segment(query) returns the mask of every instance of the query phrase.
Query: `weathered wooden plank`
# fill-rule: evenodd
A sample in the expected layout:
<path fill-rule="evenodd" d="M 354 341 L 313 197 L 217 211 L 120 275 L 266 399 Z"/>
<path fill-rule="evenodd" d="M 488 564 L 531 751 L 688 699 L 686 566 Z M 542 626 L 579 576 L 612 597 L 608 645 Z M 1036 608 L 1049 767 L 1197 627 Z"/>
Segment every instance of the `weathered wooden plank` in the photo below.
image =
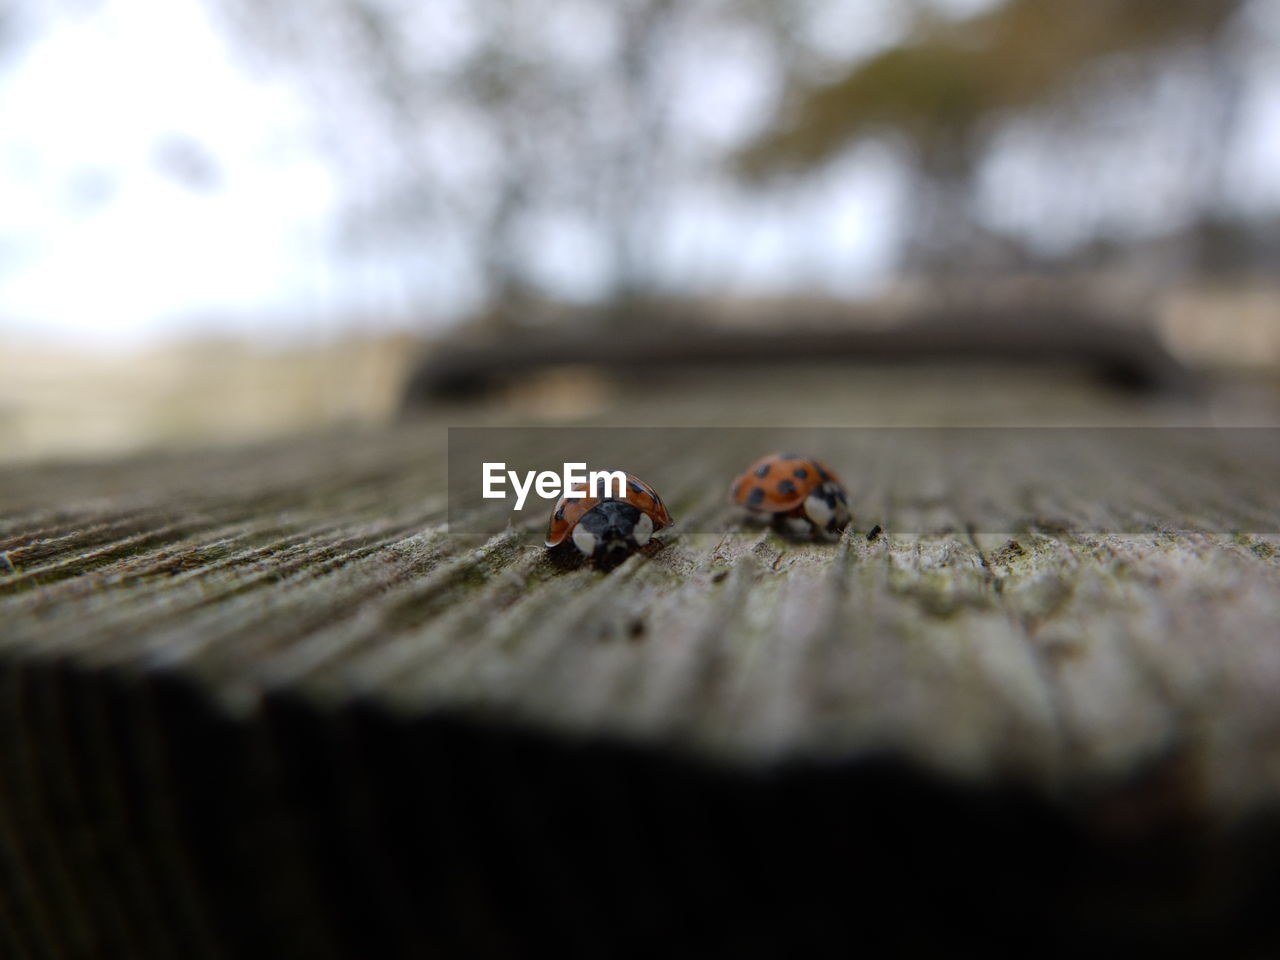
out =
<path fill-rule="evenodd" d="M 1033 713 L 1000 715 L 1000 722 L 1030 723 L 1029 762 L 1047 763 L 1052 739 L 1063 736 L 1060 691 L 1047 691 L 1038 634 L 1094 632 L 1094 648 L 1067 675 L 1077 678 L 1096 666 L 1101 679 L 1082 682 L 1103 701 L 1159 712 L 1154 694 L 1103 690 L 1137 668 L 1118 645 L 1153 632 L 1119 611 L 1127 588 L 1090 555 L 1115 543 L 1148 569 L 1164 555 L 1245 565 L 1236 572 L 1256 584 L 1260 627 L 1265 621 L 1272 564 L 1237 545 L 1177 533 L 1157 550 L 1112 537 L 1096 543 L 1030 534 L 982 545 L 961 531 L 983 512 L 974 490 L 988 498 L 1019 497 L 1018 478 L 933 476 L 896 495 L 874 478 L 892 467 L 873 464 L 860 475 L 859 511 L 886 529 L 876 543 L 864 543 L 865 523 L 841 548 L 807 547 L 763 534 L 717 540 L 713 555 L 701 537 L 669 536 L 664 550 L 603 582 L 588 571 L 566 573 L 547 566 L 536 543 L 508 537 L 462 544 L 442 532 L 441 432 L 430 426 L 355 441 L 306 443 L 286 454 L 137 464 L 136 471 L 164 470 L 163 495 L 130 514 L 113 501 L 109 519 L 84 505 L 76 534 L 64 519 L 8 537 L 4 578 L 11 649 L 75 655 L 77 662 L 188 669 L 248 705 L 258 690 L 296 686 L 384 695 L 407 709 L 442 698 L 512 709 L 584 711 L 586 702 L 565 697 L 557 685 L 593 671 L 665 675 L 666 664 L 643 659 L 660 643 L 638 643 L 630 655 L 597 643 L 595 636 L 646 634 L 657 617 L 666 636 L 683 631 L 710 650 L 725 635 L 735 640 L 711 669 L 750 703 L 800 700 L 778 677 L 737 659 L 746 650 L 812 659 L 846 658 L 862 631 L 907 690 L 926 682 L 921 697 L 953 718 L 946 731 L 954 743 L 907 735 L 953 765 L 994 736 L 965 728 L 1003 699 Z M 734 525 L 715 482 L 702 489 L 696 475 L 729 476 L 736 460 L 696 464 L 687 490 L 676 491 L 681 512 L 699 519 L 722 515 L 725 530 Z M 774 737 L 793 750 L 812 737 L 811 725 L 779 716 L 755 735 L 701 732 L 740 747 Z M 882 727 L 895 712 L 906 711 L 893 737 L 930 718 L 916 710 L 887 704 L 869 712 Z M 110 493 L 123 465 L 80 471 L 80 482 Z M 1139 617 L 1167 608 L 1178 599 L 1159 590 L 1132 600 Z M 659 725 L 698 740 L 700 721 L 677 710 Z M 1040 505 L 1038 514 L 1093 519 L 1078 504 Z M 1105 738 L 1121 769 L 1133 756 L 1110 731 Z M 897 642 L 917 635 L 925 640 L 905 665 Z M 1159 721 L 1134 719 L 1124 730 L 1163 729 Z M 742 730 L 711 708 L 705 722 Z M 895 533 L 898 528 L 950 531 L 923 537 Z M 806 612 L 801 596 L 828 610 L 820 617 Z M 735 575 L 728 583 L 707 574 L 712 565 Z M 1058 659 L 1073 643 L 1046 643 Z M 75 492 L 54 489 L 62 510 Z M 715 703 L 718 695 L 698 690 L 699 702 Z M 216 489 L 203 482 L 211 470 L 220 474 Z M 521 700 L 546 694 L 543 708 Z M 793 618 L 797 637 L 782 641 Z"/>
<path fill-rule="evenodd" d="M 1131 899 L 1165 868 L 1136 865 L 1160 849 L 1172 883 L 1149 895 L 1152 912 L 1176 916 L 1137 933 L 1116 919 L 1100 927 L 1161 943 L 1219 934 L 1280 878 L 1271 818 L 1280 807 L 1280 537 L 1224 531 L 1275 526 L 1265 488 L 1238 500 L 1167 472 L 1104 501 L 1035 487 L 1040 461 L 990 466 L 959 451 L 937 473 L 914 475 L 905 456 L 877 458 L 857 435 L 826 457 L 851 468 L 857 522 L 838 544 L 803 544 L 745 524 L 723 500 L 726 481 L 748 455 L 733 445 L 663 451 L 680 468 L 662 492 L 684 524 L 610 574 L 552 564 L 531 521 L 487 538 L 447 531 L 445 424 L 502 422 L 497 409 L 446 413 L 379 431 L 305 438 L 282 446 L 2 471 L 0 523 L 0 860 L 12 894 L 0 930 L 17 955 L 223 955 L 264 947 L 313 956 L 365 954 L 374 945 L 492 954 L 529 942 L 616 946 L 610 923 L 653 934 L 659 916 L 695 941 L 699 909 L 723 931 L 733 911 L 714 891 L 776 890 L 778 863 L 803 872 L 833 852 L 891 871 L 899 852 L 860 818 L 878 818 L 895 844 L 970 844 L 991 870 L 1037 877 L 1046 902 L 1008 894 L 1027 917 L 1060 923 L 1115 891 Z M 618 388 L 595 422 L 814 422 L 802 396 L 815 381 L 781 372 L 776 396 L 728 376 L 662 396 Z M 906 422 L 975 422 L 1018 406 L 1029 383 L 1007 376 L 967 395 L 943 382 L 931 406 L 912 390 L 900 394 Z M 770 916 L 751 954 L 782 942 L 783 930 L 842 931 L 839 897 L 810 880 L 779 896 L 803 914 Z M 1076 422 L 1160 422 L 1170 417 L 1065 381 L 1058 409 Z M 893 381 L 829 375 L 830 423 L 865 423 Z M 1188 517 L 1187 528 L 1099 534 L 1142 526 L 1172 503 Z M 955 876 L 927 881 L 935 895 L 979 911 Z M 1024 844 L 1024 829 L 1041 856 L 1066 864 L 1055 879 Z M 452 919 L 414 913 L 422 898 L 437 898 Z M 1276 943 L 1264 926 L 1239 943 Z"/>

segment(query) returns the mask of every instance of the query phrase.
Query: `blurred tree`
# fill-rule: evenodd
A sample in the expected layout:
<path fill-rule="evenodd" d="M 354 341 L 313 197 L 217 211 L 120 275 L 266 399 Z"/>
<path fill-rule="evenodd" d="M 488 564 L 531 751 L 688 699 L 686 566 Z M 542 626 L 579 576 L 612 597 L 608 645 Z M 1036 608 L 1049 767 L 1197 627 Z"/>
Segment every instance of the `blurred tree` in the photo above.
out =
<path fill-rule="evenodd" d="M 21 27 L 19 3 L 14 0 L 0 0 L 0 58 L 9 52 L 10 48 L 16 44 L 21 34 Z"/>
<path fill-rule="evenodd" d="M 897 145 L 905 182 L 905 260 L 914 267 L 961 272 L 991 252 L 1005 261 L 1026 259 L 1054 224 L 1042 211 L 1060 194 L 1056 214 L 1073 203 L 1098 222 L 1073 227 L 1076 249 L 1107 234 L 1124 215 L 1104 220 L 1135 183 L 1160 173 L 1163 192 L 1131 221 L 1159 206 L 1165 223 L 1214 215 L 1237 101 L 1230 25 L 1247 0 L 1009 0 L 965 19 L 940 0 L 798 0 L 784 5 L 766 0 L 434 0 L 319 0 L 265 4 L 252 0 L 208 0 L 271 65 L 301 70 L 323 106 L 330 147 L 346 166 L 347 236 L 354 255 L 420 278 L 412 298 L 421 303 L 440 276 L 473 289 L 477 308 L 496 329 L 514 328 L 535 315 L 540 300 L 569 296 L 606 303 L 623 323 L 629 306 L 672 284 L 658 239 L 678 216 L 697 220 L 699 201 L 746 187 L 784 207 L 799 195 L 787 191 L 860 140 L 883 138 Z M 995 218 L 982 204 L 1003 190 L 993 159 L 1009 141 L 1037 144 L 1019 158 L 1025 171 L 1021 227 Z M 1171 109 L 1160 99 L 1170 73 L 1202 91 Z M 830 43 L 814 24 L 852 23 L 852 39 Z M 754 98 L 734 123 L 723 123 L 724 108 L 746 89 Z M 737 186 L 724 183 L 731 168 L 748 174 Z M 1071 167 L 1071 191 L 1061 185 L 1063 167 Z M 1151 140 L 1139 157 L 1136 138 Z"/>
<path fill-rule="evenodd" d="M 773 123 L 739 154 L 739 167 L 751 179 L 814 170 L 862 138 L 888 135 L 909 149 L 913 182 L 907 257 L 918 266 L 936 269 L 967 264 L 984 229 L 974 215 L 972 187 L 978 165 L 985 155 L 993 125 L 1021 111 L 1057 112 L 1056 122 L 1066 124 L 1083 111 L 1072 86 L 1089 68 L 1116 56 L 1151 59 L 1174 49 L 1195 48 L 1214 61 L 1204 74 L 1221 85 L 1215 104 L 1220 116 L 1229 116 L 1233 99 L 1229 51 L 1221 41 L 1224 26 L 1243 4 L 1238 0 L 1095 0 L 1012 0 L 968 21 L 943 20 L 917 5 L 917 22 L 901 43 L 850 66 L 835 79 L 817 83 L 802 74 L 790 77 L 786 95 Z M 1209 135 L 1216 152 L 1206 162 L 1219 169 L 1227 137 Z"/>
<path fill-rule="evenodd" d="M 506 0 L 418 5 L 390 0 L 323 0 L 317 3 L 260 4 L 254 0 L 214 0 L 240 36 L 271 56 L 303 67 L 326 104 L 334 145 L 351 162 L 351 180 L 366 184 L 352 215 L 352 237 L 404 235 L 421 258 L 448 257 L 473 278 L 489 323 L 502 329 L 519 324 L 549 285 L 539 271 L 553 230 L 568 231 L 581 256 L 591 258 L 601 282 L 589 293 L 625 312 L 626 305 L 654 286 L 651 239 L 662 193 L 682 184 L 681 173 L 709 164 L 708 151 L 698 152 L 680 123 L 671 52 L 680 40 L 731 29 L 763 30 L 767 24 L 762 0 L 737 5 L 726 0 L 634 0 L 608 5 L 585 0 Z"/>

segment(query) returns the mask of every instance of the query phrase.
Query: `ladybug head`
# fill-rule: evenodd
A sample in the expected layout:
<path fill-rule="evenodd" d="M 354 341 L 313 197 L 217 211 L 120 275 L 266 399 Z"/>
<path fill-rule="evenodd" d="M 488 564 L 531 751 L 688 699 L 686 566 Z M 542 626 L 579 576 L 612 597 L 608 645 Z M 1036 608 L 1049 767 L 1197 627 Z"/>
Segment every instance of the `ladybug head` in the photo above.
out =
<path fill-rule="evenodd" d="M 803 503 L 803 512 L 816 530 L 830 534 L 837 534 L 850 522 L 851 518 L 846 496 L 843 490 L 837 483 L 827 482 L 810 494 Z"/>
<path fill-rule="evenodd" d="M 631 504 L 620 500 L 604 500 L 583 515 L 573 529 L 572 538 L 579 551 L 603 568 L 610 568 L 619 564 L 636 549 L 647 544 L 653 531 L 653 522 L 649 516 Z"/>

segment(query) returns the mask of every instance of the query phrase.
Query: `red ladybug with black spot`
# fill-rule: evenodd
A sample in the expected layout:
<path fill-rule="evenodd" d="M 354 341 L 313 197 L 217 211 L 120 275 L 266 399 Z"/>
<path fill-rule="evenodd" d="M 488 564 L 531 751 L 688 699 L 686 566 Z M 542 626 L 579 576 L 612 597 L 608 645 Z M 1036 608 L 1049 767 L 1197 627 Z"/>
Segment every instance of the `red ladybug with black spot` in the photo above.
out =
<path fill-rule="evenodd" d="M 777 527 L 793 533 L 838 534 L 851 520 L 846 490 L 838 476 L 825 464 L 813 458 L 792 453 L 773 453 L 759 459 L 734 481 L 731 491 L 733 500 L 757 516 L 772 520 Z"/>
<path fill-rule="evenodd" d="M 673 521 L 662 499 L 652 487 L 633 475 L 627 474 L 624 498 L 590 496 L 582 497 L 567 495 L 561 497 L 553 510 L 545 543 L 546 548 L 556 548 L 571 541 L 578 551 L 602 569 L 615 567 L 634 551 L 646 545 L 655 531 L 672 525 Z"/>

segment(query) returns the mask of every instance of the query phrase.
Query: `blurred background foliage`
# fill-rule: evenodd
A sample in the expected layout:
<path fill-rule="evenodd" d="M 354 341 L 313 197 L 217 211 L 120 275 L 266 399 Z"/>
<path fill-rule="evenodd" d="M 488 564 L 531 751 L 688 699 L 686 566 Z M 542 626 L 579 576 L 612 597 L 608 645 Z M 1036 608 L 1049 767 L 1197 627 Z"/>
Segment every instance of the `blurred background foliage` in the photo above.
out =
<path fill-rule="evenodd" d="M 705 192 L 737 193 L 749 218 L 779 216 L 800 189 L 869 172 L 840 172 L 840 164 L 870 146 L 883 158 L 877 189 L 895 197 L 893 214 L 868 229 L 891 236 L 890 271 L 966 276 L 1016 268 L 1076 266 L 1098 248 L 1179 235 L 1177 270 L 1233 266 L 1274 252 L 1277 206 L 1253 208 L 1249 184 L 1232 183 L 1245 89 L 1276 80 L 1277 5 L 1243 0 L 1010 0 L 1004 3 L 749 2 L 637 0 L 605 5 L 573 0 L 411 4 L 387 0 L 330 0 L 320 5 L 214 0 L 239 41 L 305 75 L 331 106 L 331 140 L 367 191 L 348 212 L 352 242 L 403 236 L 426 258 L 447 253 L 471 279 L 486 320 L 504 328 L 530 320 L 535 302 L 573 289 L 625 316 L 628 304 L 653 295 L 713 293 L 733 270 L 696 263 L 703 256 L 732 259 L 721 243 L 705 254 L 679 242 L 680 226 Z M 558 235 L 580 253 L 579 277 L 561 283 L 543 255 Z M 787 293 L 813 288 L 799 268 Z M 371 169 L 370 138 L 381 148 Z M 367 122 L 369 138 L 350 135 Z"/>
<path fill-rule="evenodd" d="M 153 351 L 159 341 L 201 336 L 244 338 L 278 352 L 291 344 L 391 338 L 387 356 L 412 357 L 401 336 L 530 334 L 585 317 L 602 326 L 660 322 L 673 311 L 731 322 L 791 322 L 802 304 L 941 304 L 967 300 L 1091 298 L 1117 305 L 1116 316 L 1150 316 L 1175 352 L 1227 366 L 1280 368 L 1280 0 L 618 0 L 278 0 L 0 0 L 0 117 L 0 210 L 0 348 L 12 377 L 0 390 L 0 435 L 30 405 L 21 376 L 45 350 L 23 345 L 47 332 L 89 355 L 117 340 Z M 325 403 L 323 410 L 389 410 L 384 390 L 375 404 Z"/>
<path fill-rule="evenodd" d="M 832 82 L 815 85 L 792 79 L 791 102 L 781 119 L 785 127 L 768 131 L 747 155 L 748 166 L 765 171 L 788 163 L 808 168 L 829 159 L 850 141 L 882 128 L 907 136 L 923 157 L 936 155 L 940 168 L 971 169 L 983 126 L 1006 111 L 1051 106 L 1090 65 L 1120 53 L 1136 59 L 1164 53 L 1173 45 L 1200 45 L 1208 57 L 1220 57 L 1224 23 L 1242 7 L 1240 0 L 1081 0 L 1070 5 L 1043 0 L 1013 0 L 985 14 L 956 22 L 923 15 L 905 40 L 853 66 Z"/>
<path fill-rule="evenodd" d="M 973 252 L 965 237 L 980 227 L 967 200 L 974 177 L 1005 126 L 1033 119 L 1051 130 L 1056 144 L 1085 143 L 1100 113 L 1123 104 L 1128 109 L 1130 129 L 1145 127 L 1157 106 L 1155 85 L 1172 79 L 1189 81 L 1198 100 L 1179 116 L 1183 133 L 1201 141 L 1186 150 L 1186 169 L 1176 172 L 1188 181 L 1188 214 L 1202 218 L 1213 217 L 1222 198 L 1217 189 L 1232 141 L 1234 108 L 1239 92 L 1236 70 L 1243 39 L 1228 27 L 1245 5 L 1237 0 L 1082 0 L 1068 4 L 1049 0 L 1012 0 L 984 14 L 957 22 L 922 13 L 904 41 L 851 66 L 833 80 L 814 84 L 802 76 L 788 81 L 788 96 L 774 123 L 741 153 L 742 169 L 757 176 L 788 170 L 813 171 L 861 139 L 881 135 L 899 141 L 915 178 L 909 249 L 926 267 L 964 266 Z"/>

